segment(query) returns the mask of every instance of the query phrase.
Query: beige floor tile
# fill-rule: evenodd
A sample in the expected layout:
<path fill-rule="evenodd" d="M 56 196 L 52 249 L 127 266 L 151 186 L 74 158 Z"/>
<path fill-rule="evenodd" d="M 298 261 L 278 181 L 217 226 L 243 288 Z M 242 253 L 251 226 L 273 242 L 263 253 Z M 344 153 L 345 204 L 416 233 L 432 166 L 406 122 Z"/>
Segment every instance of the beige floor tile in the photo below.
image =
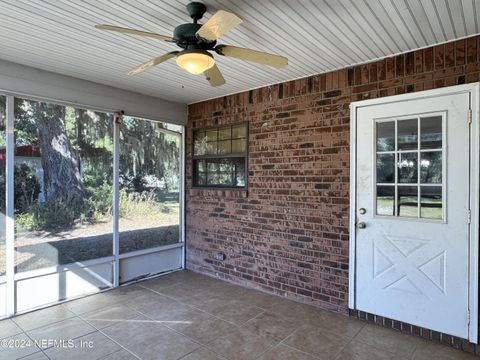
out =
<path fill-rule="evenodd" d="M 194 295 L 187 300 L 181 300 L 184 302 L 196 307 L 201 308 L 206 308 L 206 306 L 215 307 L 215 304 L 219 305 L 233 300 L 237 300 L 236 297 L 231 295 L 230 291 L 217 291 L 219 290 L 212 291 L 206 290 L 202 289 L 204 290 L 194 292 Z"/>
<path fill-rule="evenodd" d="M 217 299 L 212 299 L 212 301 L 204 303 L 198 307 L 202 310 L 207 312 L 229 322 L 231 322 L 237 325 L 240 325 L 257 316 L 261 314 L 265 310 L 252 305 L 248 304 L 242 301 L 236 300 L 232 300 L 227 302 Z"/>
<path fill-rule="evenodd" d="M 185 271 L 177 272 L 161 276 L 138 283 L 139 286 L 151 289 L 158 289 L 176 285 L 181 283 L 187 280 L 191 276 Z"/>
<path fill-rule="evenodd" d="M 200 348 L 189 354 L 184 357 L 181 358 L 181 360 L 222 360 L 226 358 L 221 357 L 213 352 L 209 350 L 206 348 Z"/>
<path fill-rule="evenodd" d="M 264 293 L 256 290 L 251 289 L 239 288 L 238 298 L 243 300 L 253 305 L 257 306 L 266 310 L 274 309 L 277 305 L 281 304 L 285 301 L 282 297 Z"/>
<path fill-rule="evenodd" d="M 0 359 L 18 359 L 41 351 L 41 349 L 26 335 L 22 333 L 14 336 L 3 339 L 1 344 L 0 353 Z"/>
<path fill-rule="evenodd" d="M 149 291 L 129 300 L 123 301 L 122 304 L 140 312 L 145 312 L 159 308 L 167 308 L 173 305 L 179 303 L 172 299 L 151 291 Z"/>
<path fill-rule="evenodd" d="M 183 321 L 165 323 L 166 326 L 177 331 L 202 344 L 205 344 L 215 339 L 231 332 L 237 329 L 237 326 L 206 313 L 200 311 L 196 309 L 191 309 Z"/>
<path fill-rule="evenodd" d="M 76 315 L 69 310 L 63 304 L 35 311 L 14 317 L 13 321 L 25 331 L 26 331 L 41 327 L 57 322 L 74 317 Z"/>
<path fill-rule="evenodd" d="M 207 298 L 210 296 L 208 291 L 203 290 L 191 289 L 190 287 L 180 284 L 177 285 L 171 286 L 167 288 L 156 289 L 154 288 L 152 289 L 160 294 L 177 301 L 182 302 L 188 304 L 193 304 L 197 303 L 202 300 Z"/>
<path fill-rule="evenodd" d="M 302 321 L 303 324 L 312 326 L 322 330 L 329 331 L 336 334 L 340 336 L 346 336 L 352 338 L 367 324 L 363 321 L 353 319 L 341 314 L 337 314 L 321 310 L 317 310 L 310 318 Z"/>
<path fill-rule="evenodd" d="M 280 341 L 286 338 L 296 330 L 298 326 L 276 314 L 271 312 L 264 312 L 259 315 L 245 323 L 243 327 L 251 331 L 256 334 L 263 336 L 270 339 L 274 341 Z"/>
<path fill-rule="evenodd" d="M 193 280 L 186 283 L 186 286 L 192 289 L 203 290 L 211 292 L 213 295 L 216 291 L 218 293 L 231 291 L 233 289 L 237 288 L 237 286 L 222 280 L 205 276 L 206 277 L 197 278 Z"/>
<path fill-rule="evenodd" d="M 22 329 L 12 320 L 10 319 L 0 320 L 0 339 L 13 336 L 22 333 Z"/>
<path fill-rule="evenodd" d="M 138 360 L 138 357 L 135 356 L 126 350 L 123 349 L 121 350 L 101 358 L 101 360 Z"/>
<path fill-rule="evenodd" d="M 412 360 L 428 360 L 432 359 L 439 360 L 472 360 L 479 358 L 473 355 L 456 349 L 450 348 L 446 346 L 441 344 L 431 343 L 426 341 L 422 341 L 417 347 L 415 351 Z"/>
<path fill-rule="evenodd" d="M 47 356 L 42 352 L 36 352 L 36 353 L 29 355 L 25 357 L 22 357 L 21 360 L 49 360 Z"/>
<path fill-rule="evenodd" d="M 178 322 L 185 322 L 189 321 L 192 316 L 194 316 L 201 311 L 197 309 L 191 307 L 185 304 L 174 301 L 170 303 L 155 305 L 151 305 L 147 307 L 141 308 L 139 311 L 144 315 L 154 320 L 163 322 L 166 325 L 170 324 L 174 324 Z"/>
<path fill-rule="evenodd" d="M 131 284 L 129 285 L 125 285 L 105 292 L 104 295 L 107 297 L 112 297 L 114 302 L 122 303 L 133 300 L 138 297 L 146 293 L 151 293 L 151 290 L 148 289 L 137 284 Z"/>
<path fill-rule="evenodd" d="M 51 360 L 62 360 L 66 359 L 71 360 L 79 360 L 90 359 L 88 360 L 100 359 L 117 351 L 122 350 L 120 346 L 99 332 L 96 332 L 80 337 L 74 340 L 71 347 L 52 347 L 46 350 L 45 353 Z"/>
<path fill-rule="evenodd" d="M 245 329 L 240 328 L 226 336 L 217 339 L 208 344 L 207 347 L 216 353 L 221 355 L 231 360 L 248 360 L 257 358 L 259 356 L 273 345 L 272 341 L 254 334 Z"/>
<path fill-rule="evenodd" d="M 400 355 L 391 353 L 383 350 L 377 349 L 370 345 L 365 344 L 354 340 L 348 344 L 341 352 L 335 360 L 389 360 L 393 359 L 404 360 L 410 359 L 407 357 L 401 357 Z"/>
<path fill-rule="evenodd" d="M 200 345 L 177 333 L 169 329 L 160 322 L 154 321 L 146 318 L 142 318 L 137 320 L 111 326 L 102 330 L 102 332 L 142 359 L 168 360 L 172 359 L 176 359 L 191 352 L 200 347 Z"/>
<path fill-rule="evenodd" d="M 68 309 L 78 315 L 84 313 L 96 310 L 108 306 L 110 306 L 114 303 L 120 301 L 115 297 L 111 296 L 106 292 L 88 296 L 77 300 L 70 301 L 64 304 Z"/>
<path fill-rule="evenodd" d="M 310 326 L 303 326 L 298 329 L 283 342 L 284 343 L 299 350 L 315 356 L 324 356 L 330 358 L 336 356 L 351 339 L 351 338 L 344 336 L 339 336 L 336 334 L 326 331 L 319 330 L 318 328 Z"/>
<path fill-rule="evenodd" d="M 312 356 L 312 355 L 302 352 L 296 349 L 290 347 L 283 344 L 278 344 L 278 345 L 264 353 L 258 360 L 318 360 L 322 358 Z"/>
<path fill-rule="evenodd" d="M 141 286 L 149 287 L 154 286 L 158 287 L 160 286 L 167 287 L 172 285 L 181 284 L 193 283 L 194 282 L 201 283 L 210 281 L 211 278 L 188 270 L 179 271 L 173 272 L 169 274 L 159 276 L 155 278 L 140 282 Z"/>
<path fill-rule="evenodd" d="M 302 324 L 306 321 L 319 317 L 322 310 L 312 306 L 304 304 L 298 303 L 288 299 L 282 299 L 282 302 L 277 302 L 268 310 L 278 314 L 290 321 Z"/>
<path fill-rule="evenodd" d="M 393 353 L 397 355 L 409 358 L 411 357 L 417 346 L 423 342 L 422 340 L 413 336 L 400 333 L 401 332 L 391 329 L 383 328 L 377 325 L 366 324 L 358 334 L 355 339 L 356 340 L 375 347 L 379 349 Z"/>
<path fill-rule="evenodd" d="M 110 307 L 106 307 L 95 311 L 82 314 L 80 317 L 96 328 L 100 329 L 136 318 L 141 314 L 125 305 L 119 304 L 115 304 Z"/>
<path fill-rule="evenodd" d="M 74 318 L 68 319 L 33 330 L 27 331 L 28 336 L 39 343 L 37 345 L 44 349 L 51 347 L 53 341 L 68 341 L 88 334 L 96 331 L 96 329 L 81 319 L 76 317 Z"/>

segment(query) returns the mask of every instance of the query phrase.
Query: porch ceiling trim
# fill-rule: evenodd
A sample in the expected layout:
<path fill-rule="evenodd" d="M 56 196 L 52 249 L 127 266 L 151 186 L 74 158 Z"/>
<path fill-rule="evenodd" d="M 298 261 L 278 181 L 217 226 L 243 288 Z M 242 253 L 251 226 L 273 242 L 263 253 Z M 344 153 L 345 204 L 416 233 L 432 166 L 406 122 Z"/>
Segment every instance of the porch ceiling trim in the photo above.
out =
<path fill-rule="evenodd" d="M 123 110 L 126 115 L 136 116 L 147 119 L 166 122 L 185 126 L 187 118 L 187 108 L 186 104 L 174 102 L 85 80 L 72 77 L 30 67 L 7 61 L 0 60 L 0 91 L 6 93 L 71 105 L 94 110 L 111 112 Z"/>

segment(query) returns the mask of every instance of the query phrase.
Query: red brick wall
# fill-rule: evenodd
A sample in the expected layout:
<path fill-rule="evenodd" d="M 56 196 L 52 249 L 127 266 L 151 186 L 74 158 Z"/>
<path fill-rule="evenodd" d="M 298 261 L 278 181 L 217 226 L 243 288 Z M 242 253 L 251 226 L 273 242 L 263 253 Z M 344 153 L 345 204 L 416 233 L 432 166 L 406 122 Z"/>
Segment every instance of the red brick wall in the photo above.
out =
<path fill-rule="evenodd" d="M 349 102 L 478 81 L 480 69 L 479 54 L 480 36 L 465 39 L 357 66 L 190 105 L 186 147 L 187 191 L 186 220 L 187 268 L 247 286 L 287 296 L 296 300 L 348 314 L 347 303 L 348 294 L 349 138 Z M 225 191 L 192 189 L 192 128 L 245 122 L 249 123 L 249 185 L 246 191 Z M 218 250 L 228 255 L 224 262 L 216 261 L 213 256 Z"/>

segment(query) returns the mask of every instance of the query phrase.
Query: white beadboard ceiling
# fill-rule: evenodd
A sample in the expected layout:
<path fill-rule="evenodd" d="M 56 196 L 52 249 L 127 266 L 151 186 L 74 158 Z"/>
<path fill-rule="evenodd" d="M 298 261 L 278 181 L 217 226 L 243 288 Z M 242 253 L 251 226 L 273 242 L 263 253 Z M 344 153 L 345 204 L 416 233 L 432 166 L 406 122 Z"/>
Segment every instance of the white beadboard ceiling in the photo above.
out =
<path fill-rule="evenodd" d="M 479 33 L 480 21 L 480 0 L 227 0 L 204 0 L 208 10 L 203 22 L 219 9 L 231 11 L 243 19 L 243 23 L 222 38 L 219 43 L 234 45 L 280 54 L 289 57 L 289 66 L 284 69 L 276 69 L 217 56 L 217 63 L 227 82 L 224 86 L 217 88 L 210 87 L 202 75 L 190 75 L 177 67 L 173 59 L 143 74 L 132 76 L 125 75 L 128 69 L 149 59 L 177 49 L 175 45 L 151 39 L 96 30 L 93 26 L 97 23 L 111 24 L 170 35 L 176 25 L 191 21 L 185 9 L 186 0 L 0 0 L 0 58 L 6 60 L 166 99 L 177 102 L 190 103 L 340 68 Z"/>

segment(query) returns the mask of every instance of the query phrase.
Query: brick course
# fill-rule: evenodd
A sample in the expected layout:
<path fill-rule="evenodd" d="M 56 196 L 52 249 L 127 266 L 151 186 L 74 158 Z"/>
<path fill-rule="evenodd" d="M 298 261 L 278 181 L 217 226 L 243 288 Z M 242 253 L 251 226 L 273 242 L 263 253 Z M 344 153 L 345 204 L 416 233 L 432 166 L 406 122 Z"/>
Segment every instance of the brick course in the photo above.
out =
<path fill-rule="evenodd" d="M 187 187 L 186 222 L 186 265 L 188 269 L 341 313 L 348 314 L 349 190 L 349 142 L 350 102 L 479 81 L 480 69 L 479 55 L 480 37 L 476 36 L 349 68 L 265 87 L 190 105 L 186 137 L 186 183 Z M 249 126 L 248 190 L 192 189 L 192 128 L 248 122 Z M 364 313 L 352 312 L 350 316 L 357 316 L 387 326 L 396 322 Z M 449 344 L 473 352 L 478 351 L 472 344 L 450 337 Z M 400 323 L 400 330 L 426 337 L 427 330 Z M 224 262 L 215 260 L 214 255 L 218 250 L 228 255 Z M 437 339 L 445 343 L 445 334 Z M 435 338 L 430 331 L 429 338 Z"/>

